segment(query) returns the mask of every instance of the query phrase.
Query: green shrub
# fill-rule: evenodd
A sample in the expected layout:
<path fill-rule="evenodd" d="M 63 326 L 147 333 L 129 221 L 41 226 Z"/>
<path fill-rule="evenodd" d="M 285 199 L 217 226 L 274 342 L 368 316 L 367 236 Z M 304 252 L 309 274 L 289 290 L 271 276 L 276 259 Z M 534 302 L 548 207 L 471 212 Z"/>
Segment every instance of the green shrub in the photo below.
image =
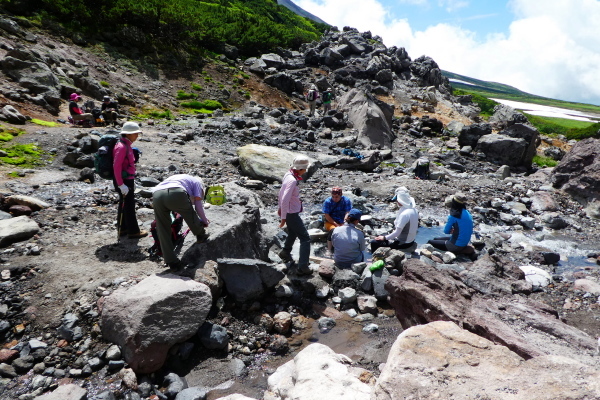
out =
<path fill-rule="evenodd" d="M 453 92 L 454 95 L 471 95 L 473 103 L 477 104 L 481 108 L 480 115 L 486 119 L 493 115 L 494 111 L 494 107 L 500 103 L 498 103 L 481 95 L 463 90 L 459 89 L 454 89 Z"/>
<path fill-rule="evenodd" d="M 25 133 L 25 131 L 23 130 L 11 127 L 3 126 L 5 125 L 0 125 L 0 142 L 6 142 L 10 141 L 15 137 Z"/>
<path fill-rule="evenodd" d="M 551 158 L 543 156 L 537 155 L 535 155 L 533 159 L 533 163 L 536 164 L 541 167 L 555 167 L 558 163 L 557 161 Z"/>
<path fill-rule="evenodd" d="M 600 123 L 595 123 L 587 121 L 581 121 L 563 118 L 547 117 L 538 116 L 524 113 L 530 122 L 540 133 L 551 136 L 562 135 L 569 139 L 581 140 L 590 137 L 599 137 L 598 132 L 600 129 Z"/>
<path fill-rule="evenodd" d="M 204 80 L 208 83 L 213 81 L 212 77 L 208 76 L 207 76 L 203 78 L 205 79 Z"/>
<path fill-rule="evenodd" d="M 105 87 L 109 87 L 111 85 L 107 82 L 105 81 L 101 81 L 99 82 L 101 86 Z"/>
<path fill-rule="evenodd" d="M 38 148 L 36 144 L 16 144 L 9 147 L 5 147 L 0 150 L 4 151 L 7 155 L 0 158 L 0 164 L 15 165 L 26 167 L 31 167 L 40 164 L 41 160 L 42 151 Z"/>
<path fill-rule="evenodd" d="M 192 89 L 197 91 L 201 91 L 202 90 L 202 86 L 193 82 L 191 84 Z"/>
<path fill-rule="evenodd" d="M 56 122 L 40 120 L 41 119 L 32 119 L 31 122 L 41 126 L 54 127 L 62 125 Z"/>
<path fill-rule="evenodd" d="M 196 98 L 196 94 L 190 93 L 188 93 L 182 90 L 178 90 L 177 92 L 177 96 L 176 96 L 178 100 L 185 100 L 192 99 Z"/>
<path fill-rule="evenodd" d="M 239 74 L 245 79 L 249 79 L 250 77 L 249 75 L 243 72 Z"/>
<path fill-rule="evenodd" d="M 210 110 L 221 109 L 223 108 L 222 104 L 218 101 L 214 100 L 197 101 L 193 100 L 195 101 L 183 102 L 182 101 L 181 106 L 188 108 L 197 109 L 195 110 L 205 109 Z"/>

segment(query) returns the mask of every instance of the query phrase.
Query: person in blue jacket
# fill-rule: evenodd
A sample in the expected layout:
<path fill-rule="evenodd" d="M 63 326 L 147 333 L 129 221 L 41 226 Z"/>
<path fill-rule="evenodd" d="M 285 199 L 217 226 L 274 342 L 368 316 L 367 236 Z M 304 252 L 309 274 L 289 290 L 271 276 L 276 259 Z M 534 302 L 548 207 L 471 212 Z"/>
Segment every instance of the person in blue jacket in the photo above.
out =
<path fill-rule="evenodd" d="M 444 234 L 451 234 L 451 237 L 437 237 L 427 242 L 438 249 L 455 253 L 461 253 L 466 250 L 470 241 L 473 230 L 473 220 L 471 215 L 466 208 L 466 198 L 464 194 L 460 193 L 456 193 L 451 197 L 450 204 L 450 212 L 444 230 Z"/>

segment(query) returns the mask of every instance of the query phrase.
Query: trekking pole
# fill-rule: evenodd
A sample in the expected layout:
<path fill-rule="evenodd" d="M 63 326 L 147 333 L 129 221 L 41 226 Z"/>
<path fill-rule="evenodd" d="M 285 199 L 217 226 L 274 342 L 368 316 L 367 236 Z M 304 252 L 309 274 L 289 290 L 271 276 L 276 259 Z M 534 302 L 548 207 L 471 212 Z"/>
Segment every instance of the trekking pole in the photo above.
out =
<path fill-rule="evenodd" d="M 122 224 L 124 204 L 124 196 L 120 193 L 120 198 L 118 211 L 117 224 L 118 222 L 117 230 L 118 234 L 117 241 L 118 243 L 120 241 Z"/>

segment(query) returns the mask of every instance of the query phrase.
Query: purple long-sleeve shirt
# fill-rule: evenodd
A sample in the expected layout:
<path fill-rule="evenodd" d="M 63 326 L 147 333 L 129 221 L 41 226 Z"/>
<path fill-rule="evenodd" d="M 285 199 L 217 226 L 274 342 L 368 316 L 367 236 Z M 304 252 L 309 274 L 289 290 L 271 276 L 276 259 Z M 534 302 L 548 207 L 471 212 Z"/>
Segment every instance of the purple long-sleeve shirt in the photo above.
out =
<path fill-rule="evenodd" d="M 163 181 L 153 188 L 153 192 L 164 189 L 175 188 L 180 188 L 184 189 L 190 198 L 190 200 L 194 205 L 196 212 L 203 222 L 207 222 L 202 199 L 204 198 L 204 186 L 201 178 L 192 176 L 187 174 L 177 174 L 171 176 Z M 198 198 L 201 200 L 196 200 Z"/>

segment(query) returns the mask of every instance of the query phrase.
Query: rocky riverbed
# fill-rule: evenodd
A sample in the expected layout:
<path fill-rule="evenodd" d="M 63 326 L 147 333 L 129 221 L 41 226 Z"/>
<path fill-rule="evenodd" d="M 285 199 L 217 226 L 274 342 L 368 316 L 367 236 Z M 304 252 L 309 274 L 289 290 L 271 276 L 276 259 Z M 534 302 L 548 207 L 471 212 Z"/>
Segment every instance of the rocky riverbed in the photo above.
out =
<path fill-rule="evenodd" d="M 23 399 L 215 399 L 219 398 L 320 399 L 325 389 L 331 398 L 416 398 L 514 399 L 599 398 L 597 346 L 600 286 L 598 272 L 598 139 L 570 142 L 540 136 L 523 115 L 503 106 L 486 122 L 468 96 L 454 97 L 435 62 L 426 56 L 412 61 L 403 48 L 386 48 L 378 38 L 346 27 L 300 49 L 246 60 L 240 68 L 250 74 L 245 84 L 256 89 L 252 99 L 229 113 L 181 115 L 170 121 L 142 121 L 143 133 L 137 145 L 143 152 L 137 175 L 138 219 L 147 230 L 153 218 L 149 189 L 174 172 L 198 174 L 208 184 L 224 184 L 229 201 L 208 209 L 210 239 L 198 245 L 188 236 L 180 254 L 187 267 L 176 275 L 148 253 L 152 238 L 117 240 L 115 224 L 117 198 L 110 182 L 95 177 L 91 168 L 99 137 L 110 128 L 40 127 L 27 122 L 14 143 L 35 143 L 49 154 L 45 166 L 26 170 L 3 167 L 2 195 L 0 332 L 4 345 L 0 353 L 0 397 Z M 332 186 L 339 186 L 368 217 L 363 221 L 367 235 L 376 235 L 390 228 L 396 211 L 390 198 L 396 186 L 408 187 L 421 215 L 420 241 L 414 253 L 380 250 L 371 256 L 385 260 L 385 268 L 373 272 L 362 262 L 345 271 L 319 256 L 324 245 L 319 208 Z M 307 154 L 313 161 L 301 189 L 305 205 L 304 219 L 313 236 L 311 273 L 303 274 L 276 256 L 286 232 L 278 229 L 277 196 L 281 177 L 297 153 Z M 92 98 L 103 90 L 96 81 L 109 71 L 100 56 L 94 68 L 73 59 L 78 54 L 52 37 L 29 45 L 15 32 L 0 53 L 2 58 L 46 65 L 49 74 L 75 66 L 89 71 L 73 77 L 73 87 L 59 83 L 38 96 L 49 100 L 48 107 L 61 109 L 60 92 L 84 84 Z M 473 258 L 437 251 L 424 242 L 446 220 L 445 197 L 458 191 L 465 193 L 476 224 L 472 242 L 477 250 Z M 166 85 L 116 66 L 125 78 L 115 84 L 141 89 L 120 98 L 131 104 L 149 105 L 149 90 L 162 102 L 171 101 L 178 84 Z M 313 82 L 322 90 L 332 85 L 337 95 L 334 110 L 307 118 L 301 89 Z M 29 70 L 15 67 L 2 95 L 32 107 L 32 94 L 15 85 Z M 553 155 L 561 163 L 554 169 L 537 169 L 531 162 L 536 152 Z M 430 161 L 431 179 L 415 179 L 414 162 L 425 157 Z M 215 86 L 210 94 L 227 102 L 227 92 Z M 226 77 L 230 69 L 220 64 L 214 69 Z M 63 56 L 41 57 L 54 47 Z"/>

